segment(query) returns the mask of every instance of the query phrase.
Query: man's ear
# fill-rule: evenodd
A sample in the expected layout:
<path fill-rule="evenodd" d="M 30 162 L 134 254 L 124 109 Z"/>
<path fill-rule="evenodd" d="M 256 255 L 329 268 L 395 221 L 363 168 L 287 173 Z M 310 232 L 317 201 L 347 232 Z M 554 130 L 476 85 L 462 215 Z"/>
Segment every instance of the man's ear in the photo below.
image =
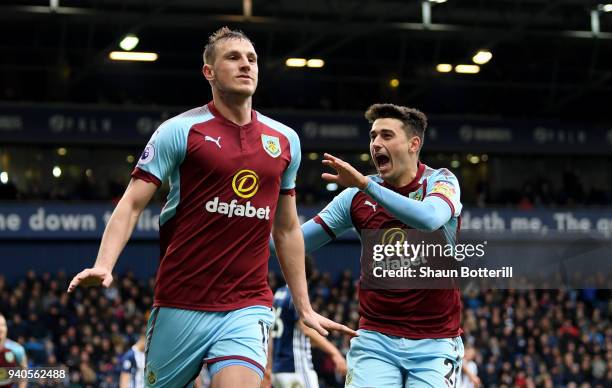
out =
<path fill-rule="evenodd" d="M 204 64 L 202 68 L 202 73 L 207 80 L 210 81 L 214 80 L 214 71 L 210 65 L 208 64 Z"/>
<path fill-rule="evenodd" d="M 416 136 L 413 136 L 410 140 L 410 151 L 413 152 L 419 152 L 419 151 L 421 147 L 421 141 L 420 137 Z"/>

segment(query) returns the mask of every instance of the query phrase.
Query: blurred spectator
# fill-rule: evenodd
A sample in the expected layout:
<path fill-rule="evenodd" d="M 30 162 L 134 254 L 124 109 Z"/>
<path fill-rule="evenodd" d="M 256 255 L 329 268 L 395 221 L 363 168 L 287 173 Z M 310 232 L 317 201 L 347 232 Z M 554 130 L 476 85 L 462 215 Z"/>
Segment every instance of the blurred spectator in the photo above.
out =
<path fill-rule="evenodd" d="M 478 376 L 478 368 L 476 360 L 476 351 L 471 345 L 465 346 L 465 352 L 462 369 L 462 373 L 460 375 L 460 380 L 457 384 L 458 388 L 476 388 L 480 386 L 481 382 Z"/>
<path fill-rule="evenodd" d="M 587 289 L 583 290 L 473 290 L 465 293 L 463 323 L 467 365 L 470 357 L 475 363 L 483 387 L 586 387 L 597 388 L 612 387 L 612 315 L 611 290 Z M 114 387 L 118 385 L 121 366 L 120 358 L 137 340 L 147 321 L 154 279 L 139 280 L 130 272 L 116 278 L 111 289 L 77 289 L 69 299 L 66 295 L 66 274 L 38 274 L 32 271 L 22 278 L 8 282 L 0 275 L 0 310 L 6 314 L 8 330 L 12 338 L 25 347 L 31 366 L 67 366 L 73 386 Z M 335 279 L 327 273 L 314 271 L 310 286 L 313 306 L 325 316 L 345 323 L 355 329 L 359 323 L 356 283 L 349 271 Z M 313 348 L 313 360 L 319 372 L 321 387 L 342 387 L 331 371 L 329 356 Z M 332 331 L 328 338 L 345 354 L 349 346 L 349 339 Z M 272 273 L 268 276 L 273 289 L 282 283 L 277 274 Z"/>

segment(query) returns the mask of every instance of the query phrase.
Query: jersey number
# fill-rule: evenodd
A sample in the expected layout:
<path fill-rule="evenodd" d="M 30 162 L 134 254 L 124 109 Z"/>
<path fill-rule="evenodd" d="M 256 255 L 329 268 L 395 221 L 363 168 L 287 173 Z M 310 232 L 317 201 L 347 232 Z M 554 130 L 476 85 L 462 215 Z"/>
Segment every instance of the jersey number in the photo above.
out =
<path fill-rule="evenodd" d="M 450 367 L 450 369 L 446 375 L 444 376 L 446 381 L 447 387 L 451 388 L 455 387 L 456 379 L 456 374 L 458 374 L 458 368 L 459 370 L 458 366 L 456 371 L 453 363 L 454 362 L 449 359 L 445 359 L 444 361 L 444 365 L 446 365 Z"/>
<path fill-rule="evenodd" d="M 268 350 L 268 345 L 270 330 L 270 328 L 268 324 L 261 320 L 257 323 L 259 323 L 261 331 L 262 337 L 262 346 L 264 350 L 264 352 L 267 356 Z"/>
<path fill-rule="evenodd" d="M 274 312 L 275 318 L 274 323 L 271 334 L 273 339 L 274 338 L 280 338 L 282 335 L 284 331 L 284 326 L 281 318 L 282 308 L 280 307 L 274 307 Z"/>

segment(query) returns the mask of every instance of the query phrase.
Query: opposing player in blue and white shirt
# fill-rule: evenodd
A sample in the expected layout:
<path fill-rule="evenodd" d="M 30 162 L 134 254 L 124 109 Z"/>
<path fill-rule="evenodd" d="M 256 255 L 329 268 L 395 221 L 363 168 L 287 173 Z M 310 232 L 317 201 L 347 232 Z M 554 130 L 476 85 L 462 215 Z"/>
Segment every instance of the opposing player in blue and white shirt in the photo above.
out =
<path fill-rule="evenodd" d="M 121 370 L 119 388 L 144 388 L 145 350 L 145 336 L 141 335 L 137 342 L 125 353 L 124 353 L 120 359 Z"/>
<path fill-rule="evenodd" d="M 268 366 L 272 374 L 272 383 L 275 388 L 318 388 L 318 377 L 312 363 L 311 344 L 329 354 L 336 368 L 336 372 L 342 375 L 346 375 L 346 361 L 340 351 L 329 341 L 302 323 L 294 306 L 289 288 L 285 285 L 277 290 L 274 296 L 274 304 L 275 320 L 271 335 L 273 339 L 272 348 L 270 352 L 272 359 Z M 313 268 L 311 257 L 306 257 L 305 267 L 307 280 L 310 280 Z"/>

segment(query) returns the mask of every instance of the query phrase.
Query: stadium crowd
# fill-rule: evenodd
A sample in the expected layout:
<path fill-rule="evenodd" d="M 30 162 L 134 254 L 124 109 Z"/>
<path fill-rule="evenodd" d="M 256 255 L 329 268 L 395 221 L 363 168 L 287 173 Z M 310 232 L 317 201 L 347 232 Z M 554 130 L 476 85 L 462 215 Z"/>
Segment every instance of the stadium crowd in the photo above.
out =
<path fill-rule="evenodd" d="M 484 387 L 528 387 L 603 388 L 612 386 L 612 309 L 611 290 L 584 289 L 580 290 L 492 290 L 463 292 L 464 310 L 463 325 L 466 348 L 474 348 L 478 374 Z M 22 278 L 9 282 L 0 275 L 0 310 L 8 320 L 8 337 L 22 344 L 26 349 L 30 366 L 64 366 L 68 368 L 72 387 L 117 387 L 120 372 L 119 357 L 136 342 L 145 324 L 152 301 L 153 279 L 139 280 L 130 272 L 116 277 L 113 285 L 107 289 L 94 288 L 78 289 L 71 297 L 65 293 L 70 277 L 62 272 L 54 274 L 30 271 Z M 313 307 L 330 318 L 356 329 L 358 324 L 358 305 L 355 280 L 348 270 L 335 280 L 330 274 L 315 271 L 310 285 Z M 322 353 L 314 352 L 314 362 L 323 387 L 342 386 L 342 382 L 335 376 L 333 363 Z M 349 349 L 349 338 L 332 332 L 330 338 L 344 354 Z M 270 273 L 270 286 L 275 289 L 283 284 L 280 275 Z"/>

